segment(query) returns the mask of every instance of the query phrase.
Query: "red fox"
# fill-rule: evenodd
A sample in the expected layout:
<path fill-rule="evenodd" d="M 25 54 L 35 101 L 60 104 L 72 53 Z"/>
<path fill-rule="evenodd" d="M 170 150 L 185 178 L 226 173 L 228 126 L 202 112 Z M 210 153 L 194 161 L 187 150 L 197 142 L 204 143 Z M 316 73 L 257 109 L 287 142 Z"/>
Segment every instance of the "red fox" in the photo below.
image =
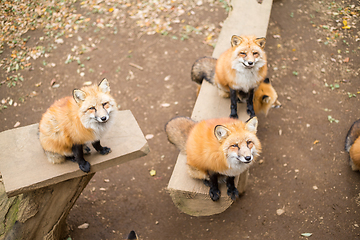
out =
<path fill-rule="evenodd" d="M 171 120 L 165 125 L 165 130 L 169 141 L 179 148 L 182 153 L 187 155 L 187 160 L 188 172 L 191 177 L 204 180 L 204 183 L 210 187 L 209 193 L 210 197 L 213 201 L 219 200 L 221 194 L 218 185 L 218 177 L 222 175 L 226 177 L 227 193 L 234 202 L 239 195 L 234 183 L 235 177 L 245 171 L 252 165 L 253 161 L 261 152 L 261 145 L 259 140 L 256 135 L 258 122 L 256 117 L 252 118 L 246 123 L 236 119 L 228 118 L 224 118 L 204 120 L 198 123 L 186 117 L 178 117 Z"/>
<path fill-rule="evenodd" d="M 264 113 L 265 115 L 266 116 L 271 108 L 278 108 L 282 106 L 280 102 L 278 100 L 278 96 L 275 90 L 271 84 L 269 78 L 266 78 L 256 89 L 254 93 L 253 102 L 254 109 L 256 116 L 260 113 Z"/>
<path fill-rule="evenodd" d="M 230 118 L 238 118 L 237 109 L 238 94 L 247 96 L 247 111 L 250 117 L 256 116 L 253 107 L 253 97 L 254 89 L 259 86 L 260 82 L 265 79 L 267 72 L 267 64 L 266 55 L 264 50 L 266 39 L 264 38 L 257 38 L 254 36 L 238 36 L 234 35 L 231 39 L 231 46 L 228 50 L 221 54 L 216 63 L 214 78 L 214 84 L 218 87 L 220 96 L 225 97 L 230 97 L 231 103 L 231 109 Z M 198 69 L 199 63 L 194 63 L 193 70 L 197 72 L 192 75 L 192 79 L 197 82 L 202 82 L 202 78 L 208 79 L 212 76 L 212 72 L 199 72 Z M 203 60 L 211 64 L 215 61 L 211 59 Z"/>
<path fill-rule="evenodd" d="M 278 100 L 278 96 L 275 90 L 271 84 L 269 78 L 267 78 L 261 82 L 254 92 L 253 100 L 253 104 L 255 115 L 257 115 L 260 113 L 264 113 L 266 116 L 271 108 L 277 108 L 281 107 L 281 103 Z M 196 60 L 192 67 L 191 74 L 191 80 L 201 85 L 203 80 L 205 80 L 210 83 L 214 85 L 215 70 L 216 64 L 217 59 L 210 57 L 203 57 L 197 60 Z M 242 98 L 244 94 L 239 93 L 238 98 Z M 200 86 L 197 91 L 199 93 Z"/>
<path fill-rule="evenodd" d="M 39 125 L 39 136 L 40 142 L 50 162 L 54 163 L 61 163 L 68 159 L 78 163 L 81 170 L 85 172 L 90 172 L 90 164 L 83 158 L 83 148 L 85 143 L 92 142 L 93 147 L 102 155 L 110 153 L 111 149 L 100 145 L 100 138 L 105 131 L 110 127 L 113 122 L 117 107 L 115 100 L 110 94 L 110 87 L 107 79 L 103 79 L 99 85 L 88 86 L 81 89 L 75 89 L 73 92 L 73 97 L 66 97 L 56 101 L 43 115 Z"/>
<path fill-rule="evenodd" d="M 345 149 L 349 154 L 350 165 L 353 171 L 360 171 L 360 123 L 360 119 L 353 123 L 347 134 L 345 141 Z"/>

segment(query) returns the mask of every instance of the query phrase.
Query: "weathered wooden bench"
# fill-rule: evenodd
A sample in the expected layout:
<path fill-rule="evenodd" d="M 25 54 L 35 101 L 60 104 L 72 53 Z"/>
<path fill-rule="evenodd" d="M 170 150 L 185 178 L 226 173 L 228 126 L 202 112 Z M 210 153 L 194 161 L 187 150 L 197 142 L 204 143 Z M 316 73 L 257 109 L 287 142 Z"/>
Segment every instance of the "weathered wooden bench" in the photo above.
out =
<path fill-rule="evenodd" d="M 202 181 L 193 179 L 187 174 L 186 167 L 186 155 L 179 154 L 178 158 L 167 188 L 174 203 L 182 212 L 194 216 L 207 216 L 220 213 L 226 210 L 234 202 L 226 195 L 226 188 L 225 184 L 220 184 L 220 191 L 223 193 L 219 201 L 213 202 L 209 196 L 209 188 L 204 185 Z M 224 23 L 217 43 L 212 56 L 218 58 L 220 54 L 230 47 L 230 42 L 232 35 L 254 35 L 258 37 L 266 37 L 267 30 L 272 4 L 272 0 L 264 0 L 261 5 L 255 0 L 235 0 L 231 1 L 232 9 Z M 218 95 L 217 90 L 214 86 L 204 81 L 195 104 L 191 118 L 198 121 L 211 118 L 228 117 L 230 113 L 230 100 L 222 98 Z M 248 175 L 248 170 L 234 180 L 240 193 L 245 191 Z M 246 104 L 239 104 L 238 109 L 239 119 L 245 121 L 249 118 L 246 112 Z"/>
<path fill-rule="evenodd" d="M 38 139 L 38 124 L 31 125 L 6 131 L 0 133 L 0 145 L 1 149 L 0 160 L 0 168 L 3 184 L 0 184 L 0 240 L 5 238 L 14 239 L 61 239 L 67 235 L 66 219 L 70 210 L 81 193 L 96 172 L 146 155 L 149 151 L 148 143 L 130 110 L 118 112 L 114 125 L 101 140 L 102 144 L 111 148 L 112 152 L 107 155 L 101 155 L 92 150 L 90 155 L 84 156 L 91 165 L 91 171 L 87 174 L 81 171 L 76 163 L 70 161 L 60 164 L 51 164 L 47 159 Z"/>

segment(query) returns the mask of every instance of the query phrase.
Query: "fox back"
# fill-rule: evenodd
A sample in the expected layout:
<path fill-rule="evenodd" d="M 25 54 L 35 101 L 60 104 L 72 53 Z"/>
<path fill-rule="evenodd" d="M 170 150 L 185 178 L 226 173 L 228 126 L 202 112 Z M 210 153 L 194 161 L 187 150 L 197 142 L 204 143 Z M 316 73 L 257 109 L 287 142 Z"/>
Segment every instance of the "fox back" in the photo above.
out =
<path fill-rule="evenodd" d="M 190 175 L 195 178 L 204 178 L 208 175 L 209 171 L 219 173 L 228 176 L 234 176 L 238 175 L 250 167 L 254 159 L 261 153 L 261 145 L 259 140 L 256 135 L 258 121 L 255 116 L 246 123 L 236 119 L 226 118 L 205 120 L 196 124 L 190 132 L 186 145 L 187 163 L 190 166 L 189 171 Z"/>
<path fill-rule="evenodd" d="M 278 100 L 278 96 L 275 90 L 271 84 L 269 79 L 267 77 L 259 86 L 255 91 L 254 94 L 253 105 L 254 103 L 254 109 L 256 114 L 262 113 L 266 114 L 264 115 L 266 116 L 271 108 L 277 108 L 281 107 L 281 103 Z"/>
<path fill-rule="evenodd" d="M 231 41 L 231 47 L 221 55 L 217 61 L 215 75 L 215 82 L 220 89 L 226 92 L 229 92 L 229 87 L 235 90 L 239 90 L 246 92 L 257 87 L 267 74 L 267 64 L 266 55 L 264 50 L 266 39 L 264 38 L 257 38 L 254 36 L 239 36 L 233 35 Z"/>
<path fill-rule="evenodd" d="M 348 132 L 345 141 L 345 150 L 349 153 L 350 163 L 351 168 L 355 171 L 360 170 L 360 119 L 353 123 Z"/>
<path fill-rule="evenodd" d="M 49 157 L 53 155 L 54 159 L 49 161 L 56 163 L 64 161 L 62 157 L 55 159 L 57 155 L 64 156 L 72 156 L 72 146 L 75 144 L 84 144 L 91 141 L 99 140 L 101 136 L 110 126 L 115 118 L 112 115 L 116 114 L 117 109 L 115 100 L 110 94 L 109 82 L 105 79 L 98 85 L 88 86 L 81 89 L 75 89 L 73 92 L 73 97 L 65 97 L 55 102 L 43 115 L 39 125 L 40 135 L 40 141 L 42 146 Z"/>

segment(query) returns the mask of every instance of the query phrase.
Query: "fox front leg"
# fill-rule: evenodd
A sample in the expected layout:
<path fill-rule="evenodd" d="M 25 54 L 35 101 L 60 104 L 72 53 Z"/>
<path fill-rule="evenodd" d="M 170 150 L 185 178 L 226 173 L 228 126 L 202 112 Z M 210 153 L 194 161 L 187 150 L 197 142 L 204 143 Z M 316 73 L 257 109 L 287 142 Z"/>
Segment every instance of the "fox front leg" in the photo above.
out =
<path fill-rule="evenodd" d="M 218 201 L 220 199 L 221 193 L 218 187 L 218 173 L 211 173 L 213 174 L 209 174 L 210 179 L 209 184 L 210 188 L 209 192 L 210 198 L 214 201 Z"/>
<path fill-rule="evenodd" d="M 255 116 L 254 106 L 253 105 L 254 89 L 252 89 L 249 91 L 249 95 L 246 102 L 247 102 L 247 112 L 249 116 L 250 114 L 250 118 L 251 118 Z"/>
<path fill-rule="evenodd" d="M 92 143 L 92 144 L 96 151 L 98 151 L 100 154 L 105 155 L 111 152 L 111 149 L 110 148 L 101 146 L 100 141 L 101 140 L 97 141 L 96 141 Z"/>
<path fill-rule="evenodd" d="M 90 172 L 90 167 L 91 169 L 90 163 L 85 160 L 83 156 L 84 156 L 83 149 L 83 145 L 81 144 L 74 144 L 72 147 L 73 155 L 75 156 L 71 160 L 78 163 L 79 165 L 79 167 L 82 171 L 87 173 Z"/>
<path fill-rule="evenodd" d="M 237 90 L 231 89 L 230 87 L 230 96 L 231 106 L 230 104 L 231 111 L 230 118 L 238 119 L 237 108 L 238 97 L 237 94 Z"/>
<path fill-rule="evenodd" d="M 230 198 L 234 201 L 239 197 L 239 193 L 236 187 L 235 186 L 234 181 L 235 177 L 228 176 L 226 179 L 227 193 L 229 197 L 230 195 Z"/>

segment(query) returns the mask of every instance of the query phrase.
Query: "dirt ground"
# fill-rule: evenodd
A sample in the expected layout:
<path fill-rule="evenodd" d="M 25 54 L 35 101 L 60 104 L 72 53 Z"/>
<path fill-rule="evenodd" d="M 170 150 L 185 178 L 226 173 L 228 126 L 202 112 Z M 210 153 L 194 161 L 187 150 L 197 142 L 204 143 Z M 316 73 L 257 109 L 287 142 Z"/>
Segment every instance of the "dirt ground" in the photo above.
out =
<path fill-rule="evenodd" d="M 178 153 L 177 149 L 167 141 L 163 128 L 166 122 L 174 116 L 190 116 L 196 99 L 196 85 L 190 81 L 191 64 L 199 57 L 211 55 L 214 48 L 204 43 L 206 36 L 199 34 L 192 34 L 184 40 L 164 34 L 149 35 L 140 32 L 133 18 L 116 22 L 117 35 L 108 30 L 94 31 L 95 27 L 90 26 L 88 31 L 82 31 L 53 48 L 47 55 L 33 60 L 31 69 L 21 71 L 25 80 L 10 88 L 4 82 L 0 87 L 1 110 L 0 115 L 0 131 L 39 122 L 42 114 L 54 100 L 71 94 L 73 88 L 80 88 L 87 80 L 96 83 L 105 77 L 109 80 L 112 92 L 121 109 L 131 109 L 144 134 L 148 136 L 151 152 L 145 157 L 96 173 L 74 206 L 68 218 L 71 239 L 124 239 L 131 230 L 135 230 L 141 239 L 360 239 L 360 173 L 351 171 L 348 162 L 348 155 L 344 150 L 345 136 L 352 123 L 360 117 L 360 76 L 360 1 L 316 1 L 274 0 L 268 30 L 266 47 L 269 69 L 268 75 L 278 93 L 283 108 L 271 110 L 267 117 L 259 116 L 258 134 L 263 146 L 263 152 L 250 171 L 246 193 L 223 213 L 208 217 L 192 217 L 180 212 L 175 206 L 166 190 Z M 227 14 L 223 6 L 204 3 L 194 8 L 194 13 L 184 15 L 195 26 L 208 22 L 214 24 L 216 34 Z M 68 54 L 74 52 L 74 46 L 78 46 L 80 40 L 93 48 L 80 57 L 85 67 L 74 61 L 67 64 Z M 43 33 L 40 29 L 24 34 L 30 37 L 28 45 L 36 46 Z M 86 230 L 77 228 L 84 223 L 90 224 Z M 1 80 L 10 75 L 0 70 Z M 5 49 L 2 55 L 10 55 L 11 51 Z M 149 173 L 153 168 L 157 175 L 152 177 Z M 78 4 L 79 12 L 85 12 Z"/>

